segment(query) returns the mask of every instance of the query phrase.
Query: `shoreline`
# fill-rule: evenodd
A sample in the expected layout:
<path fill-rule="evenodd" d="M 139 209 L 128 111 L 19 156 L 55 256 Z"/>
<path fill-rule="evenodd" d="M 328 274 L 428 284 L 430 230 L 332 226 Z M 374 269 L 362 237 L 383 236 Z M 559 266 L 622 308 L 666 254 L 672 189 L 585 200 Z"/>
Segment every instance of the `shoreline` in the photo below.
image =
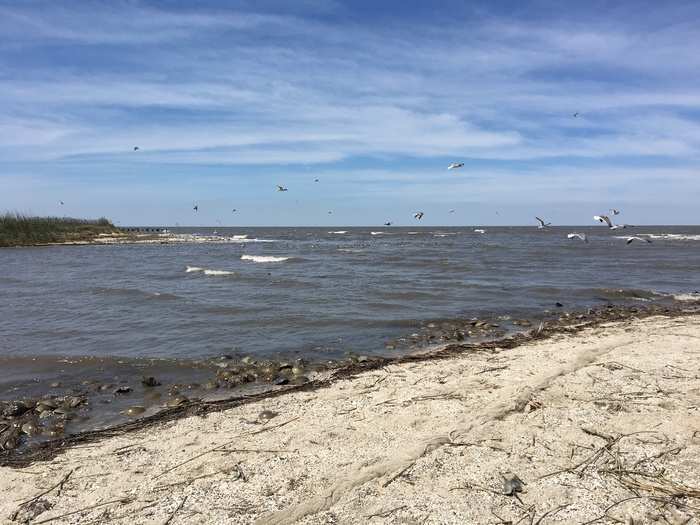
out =
<path fill-rule="evenodd" d="M 511 349 L 539 340 L 575 333 L 611 322 L 646 318 L 661 315 L 669 318 L 700 314 L 700 301 L 676 301 L 672 304 L 650 303 L 635 306 L 610 304 L 596 309 L 590 308 L 584 312 L 545 312 L 545 318 L 538 323 L 525 320 L 510 320 L 522 330 L 514 332 L 504 330 L 491 319 L 468 319 L 450 323 L 450 333 L 459 325 L 465 330 L 472 328 L 485 339 L 470 340 L 450 338 L 441 343 L 430 343 L 437 327 L 423 334 L 425 346 L 394 356 L 379 356 L 352 355 L 333 363 L 327 362 L 256 360 L 250 356 L 222 356 L 217 359 L 194 361 L 191 375 L 197 374 L 200 383 L 189 384 L 165 379 L 163 375 L 151 376 L 152 369 L 144 369 L 130 381 L 124 380 L 104 383 L 93 380 L 83 380 L 72 388 L 57 382 L 47 383 L 51 388 L 42 395 L 30 397 L 24 396 L 0 401 L 0 414 L 5 413 L 4 421 L 0 415 L 0 465 L 22 465 L 49 458 L 73 446 L 126 432 L 130 432 L 194 414 L 205 414 L 297 391 L 314 391 L 359 374 L 391 365 L 449 359 L 464 353 Z M 153 385 L 141 384 L 144 377 L 153 380 Z M 27 431 L 23 426 L 24 422 L 33 425 Z M 93 422 L 91 414 L 98 416 Z"/>
<path fill-rule="evenodd" d="M 671 520 L 692 517 L 700 506 L 700 343 L 700 317 L 679 314 L 610 321 L 551 332 L 546 327 L 537 337 L 508 347 L 495 345 L 478 351 L 450 350 L 439 356 L 419 356 L 363 370 L 363 364 L 319 388 L 304 385 L 287 392 L 208 412 L 194 409 L 184 418 L 173 417 L 126 434 L 97 436 L 23 468 L 0 467 L 0 493 L 13 495 L 0 502 L 0 516 L 31 512 L 39 523 L 50 518 L 52 522 L 175 523 L 494 523 L 494 511 L 501 521 L 532 518 L 564 523 L 632 519 L 645 522 L 653 515 Z M 501 494 L 509 470 L 526 484 L 514 496 Z M 30 505 L 18 505 L 59 483 L 62 494 L 50 491 Z"/>

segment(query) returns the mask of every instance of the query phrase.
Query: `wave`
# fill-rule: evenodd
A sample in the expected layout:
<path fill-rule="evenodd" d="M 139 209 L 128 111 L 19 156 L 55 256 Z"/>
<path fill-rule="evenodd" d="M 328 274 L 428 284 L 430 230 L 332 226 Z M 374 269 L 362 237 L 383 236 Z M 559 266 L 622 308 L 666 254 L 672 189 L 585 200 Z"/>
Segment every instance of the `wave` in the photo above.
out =
<path fill-rule="evenodd" d="M 386 234 L 386 232 L 380 231 L 371 231 L 370 234 L 373 235 L 382 235 Z"/>
<path fill-rule="evenodd" d="M 205 275 L 214 276 L 233 275 L 236 273 L 232 271 L 220 270 L 208 269 L 200 267 L 186 266 L 186 273 L 201 272 Z"/>
<path fill-rule="evenodd" d="M 247 240 L 248 238 L 248 234 L 243 234 L 241 235 L 233 235 L 231 238 L 234 240 Z"/>
<path fill-rule="evenodd" d="M 154 292 L 143 290 L 136 288 L 119 288 L 100 287 L 92 289 L 94 293 L 102 295 L 111 295 L 131 297 L 137 297 L 149 299 L 172 300 L 176 300 L 180 298 L 176 295 L 163 292 Z"/>
<path fill-rule="evenodd" d="M 700 292 L 693 292 L 689 293 L 685 293 L 673 294 L 672 296 L 676 301 L 691 302 L 700 301 Z"/>
<path fill-rule="evenodd" d="M 331 231 L 327 232 L 330 234 L 345 234 L 348 232 L 344 230 L 340 231 Z"/>
<path fill-rule="evenodd" d="M 291 259 L 288 257 L 264 256 L 246 255 L 242 255 L 240 260 L 246 260 L 257 263 L 264 263 L 283 262 Z"/>
<path fill-rule="evenodd" d="M 686 234 L 659 233 L 658 233 L 641 233 L 636 235 L 644 236 L 648 237 L 652 239 L 669 240 L 683 240 L 700 241 L 700 235 Z"/>
<path fill-rule="evenodd" d="M 236 273 L 232 271 L 221 270 L 217 270 L 205 269 L 203 273 L 206 275 L 215 276 L 233 275 Z"/>

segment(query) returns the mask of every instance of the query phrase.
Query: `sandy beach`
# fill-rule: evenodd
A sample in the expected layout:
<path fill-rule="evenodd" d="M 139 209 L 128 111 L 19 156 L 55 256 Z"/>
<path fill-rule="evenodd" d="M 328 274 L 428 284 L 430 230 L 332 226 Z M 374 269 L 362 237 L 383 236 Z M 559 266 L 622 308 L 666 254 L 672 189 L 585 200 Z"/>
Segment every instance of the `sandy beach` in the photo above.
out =
<path fill-rule="evenodd" d="M 21 469 L 0 468 L 0 518 L 6 522 L 171 524 L 200 523 L 314 524 L 339 523 L 699 523 L 700 511 L 700 316 L 660 317 L 611 323 L 572 334 L 560 334 L 511 349 L 469 353 L 439 360 L 389 365 L 311 392 L 297 392 L 200 417 L 196 416 L 70 449 L 46 462 L 38 462 Z"/>

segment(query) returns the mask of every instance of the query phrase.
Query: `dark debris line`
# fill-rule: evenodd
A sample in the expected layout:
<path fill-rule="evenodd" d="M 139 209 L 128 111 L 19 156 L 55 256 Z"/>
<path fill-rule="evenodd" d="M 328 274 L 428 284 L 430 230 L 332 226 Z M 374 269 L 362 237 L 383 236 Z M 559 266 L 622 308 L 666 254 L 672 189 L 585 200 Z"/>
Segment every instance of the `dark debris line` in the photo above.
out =
<path fill-rule="evenodd" d="M 477 343 L 463 343 L 449 344 L 436 352 L 389 358 L 373 358 L 364 362 L 356 362 L 333 371 L 329 377 L 250 395 L 240 396 L 214 401 L 187 401 L 177 406 L 167 408 L 153 415 L 103 429 L 82 432 L 57 439 L 34 444 L 24 448 L 0 451 L 0 466 L 25 467 L 35 462 L 50 460 L 71 447 L 125 434 L 189 416 L 218 412 L 261 400 L 275 398 L 292 392 L 311 391 L 327 387 L 339 380 L 350 379 L 363 372 L 379 369 L 388 365 L 446 359 L 468 352 L 491 351 L 498 349 L 511 349 L 531 341 L 545 339 L 560 333 L 575 333 L 607 322 L 640 319 L 652 316 L 676 317 L 700 314 L 700 302 L 674 306 L 653 305 L 635 306 L 617 306 L 610 304 L 605 307 L 588 310 L 582 313 L 570 313 L 553 320 L 545 321 L 536 329 L 519 333 L 496 340 Z M 9 435 L 14 436 L 16 429 L 9 429 Z M 8 434 L 8 429 L 0 429 L 4 434 Z"/>

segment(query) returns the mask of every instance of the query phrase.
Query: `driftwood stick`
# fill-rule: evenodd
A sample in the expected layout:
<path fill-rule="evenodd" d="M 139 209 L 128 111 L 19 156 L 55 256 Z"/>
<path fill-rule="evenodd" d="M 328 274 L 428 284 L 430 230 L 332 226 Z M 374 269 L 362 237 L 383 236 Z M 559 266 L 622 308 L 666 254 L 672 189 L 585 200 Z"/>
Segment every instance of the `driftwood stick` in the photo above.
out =
<path fill-rule="evenodd" d="M 48 489 L 33 497 L 20 503 L 17 508 L 10 517 L 11 521 L 15 521 L 22 507 L 23 507 L 37 500 L 43 496 L 49 493 L 58 488 L 60 492 L 60 490 L 65 483 L 74 471 L 70 470 L 59 482 L 52 486 Z"/>
<path fill-rule="evenodd" d="M 271 430 L 282 427 L 290 423 L 299 419 L 299 416 L 277 425 L 266 427 L 257 431 L 239 435 L 233 439 L 225 443 L 209 449 L 167 469 L 153 479 L 157 479 L 174 470 L 205 455 L 222 450 L 238 441 L 238 438 L 248 435 L 254 435 Z"/>
<path fill-rule="evenodd" d="M 40 521 L 34 522 L 34 525 L 38 525 L 46 523 L 60 519 L 83 512 L 104 506 L 116 503 L 121 503 L 123 504 L 130 503 L 132 500 L 128 498 L 122 498 L 120 499 L 112 500 L 105 502 L 86 507 L 73 511 L 60 515 L 45 519 Z"/>
<path fill-rule="evenodd" d="M 163 524 L 163 525 L 167 525 L 171 522 L 174 517 L 180 510 L 184 505 L 185 501 L 186 501 L 188 496 L 184 496 L 180 503 L 177 507 L 170 515 Z"/>

